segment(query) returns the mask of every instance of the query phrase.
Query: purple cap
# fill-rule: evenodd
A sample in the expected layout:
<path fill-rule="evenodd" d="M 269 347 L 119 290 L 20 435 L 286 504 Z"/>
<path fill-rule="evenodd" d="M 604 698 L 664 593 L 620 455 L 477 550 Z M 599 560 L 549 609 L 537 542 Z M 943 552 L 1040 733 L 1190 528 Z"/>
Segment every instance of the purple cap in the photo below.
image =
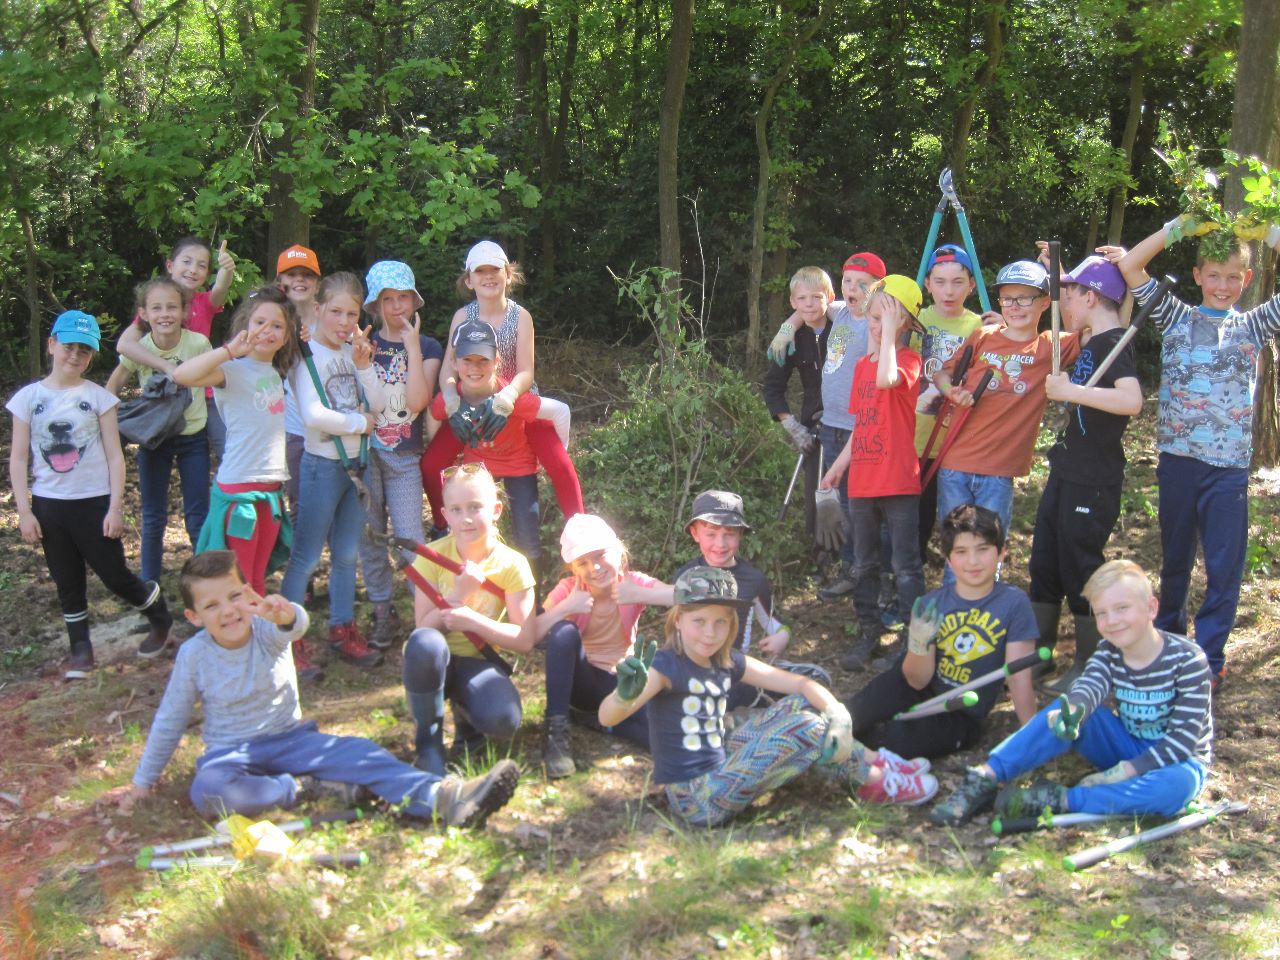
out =
<path fill-rule="evenodd" d="M 1083 261 L 1072 271 L 1062 277 L 1062 284 L 1077 284 L 1091 289 L 1118 304 L 1123 301 L 1127 292 L 1127 285 L 1118 267 L 1101 256 L 1090 256 Z"/>

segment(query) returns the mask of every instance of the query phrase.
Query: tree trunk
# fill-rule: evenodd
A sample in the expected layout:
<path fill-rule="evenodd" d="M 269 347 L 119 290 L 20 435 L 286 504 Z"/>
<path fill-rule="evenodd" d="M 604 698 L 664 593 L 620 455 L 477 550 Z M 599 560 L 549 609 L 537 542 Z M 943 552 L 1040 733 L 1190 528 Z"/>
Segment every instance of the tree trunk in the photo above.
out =
<path fill-rule="evenodd" d="M 983 42 L 986 58 L 970 92 L 957 110 L 953 126 L 950 153 L 950 165 L 957 190 L 963 188 L 968 142 L 979 100 L 983 92 L 991 85 L 1002 58 L 1004 45 L 1003 22 L 1008 0 L 988 0 L 984 17 Z"/>
<path fill-rule="evenodd" d="M 267 255 L 263 276 L 273 276 L 275 262 L 280 252 L 293 244 L 310 245 L 310 216 L 303 211 L 293 195 L 293 176 L 273 168 L 268 202 L 269 220 Z M 302 36 L 303 56 L 296 73 L 288 79 L 297 96 L 297 117 L 304 120 L 314 109 L 316 69 L 316 44 L 321 0 L 284 0 L 282 11 L 282 22 L 289 22 L 289 10 L 295 10 Z M 289 149 L 288 145 L 280 143 L 281 150 Z"/>
<path fill-rule="evenodd" d="M 578 11 L 574 8 L 566 36 L 566 47 L 559 79 L 559 100 L 554 128 L 549 129 L 543 143 L 542 183 L 541 188 L 543 200 L 542 233 L 542 250 L 540 266 L 540 281 L 549 282 L 554 278 L 556 269 L 559 216 L 552 196 L 558 186 L 564 159 L 579 32 Z M 550 126 L 548 106 L 546 123 Z"/>
<path fill-rule="evenodd" d="M 1143 105 L 1146 67 L 1144 56 L 1140 48 L 1134 51 L 1129 80 L 1127 113 L 1120 146 L 1125 156 L 1125 174 L 1132 173 L 1134 154 Z M 1125 184 L 1116 185 L 1112 195 L 1107 240 L 1108 245 L 1117 245 L 1121 241 L 1128 190 Z M 1086 250 L 1094 249 L 1091 244 Z"/>
<path fill-rule="evenodd" d="M 674 274 L 675 278 L 668 286 L 666 292 L 674 295 L 678 290 L 682 264 L 678 201 L 678 143 L 683 99 L 686 87 L 691 49 L 694 0 L 672 0 L 672 20 L 669 34 L 667 67 L 660 107 L 660 119 L 657 170 L 660 265 Z"/>
<path fill-rule="evenodd" d="M 43 334 L 39 292 L 36 273 L 38 257 L 32 223 L 24 202 L 18 175 L 13 165 L 8 163 L 7 167 L 14 210 L 18 216 L 24 244 L 24 268 L 25 296 L 29 310 L 27 335 L 28 376 L 33 379 L 40 379 L 43 368 Z"/>

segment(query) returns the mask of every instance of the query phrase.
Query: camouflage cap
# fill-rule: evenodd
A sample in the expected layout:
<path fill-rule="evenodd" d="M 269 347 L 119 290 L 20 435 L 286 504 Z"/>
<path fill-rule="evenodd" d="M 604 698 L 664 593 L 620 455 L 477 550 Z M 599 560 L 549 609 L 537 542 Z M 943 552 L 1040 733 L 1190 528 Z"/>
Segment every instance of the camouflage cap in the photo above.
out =
<path fill-rule="evenodd" d="M 692 515 L 686 524 L 686 528 L 697 520 L 702 520 L 723 526 L 739 527 L 750 530 L 751 526 L 746 522 L 742 497 L 731 492 L 716 490 L 708 490 L 698 495 L 693 504 Z"/>
<path fill-rule="evenodd" d="M 732 574 L 727 569 L 704 566 L 697 566 L 689 569 L 678 577 L 674 586 L 674 603 L 678 605 L 689 605 L 712 604 L 740 607 L 750 606 L 751 600 L 738 597 L 737 584 Z"/>

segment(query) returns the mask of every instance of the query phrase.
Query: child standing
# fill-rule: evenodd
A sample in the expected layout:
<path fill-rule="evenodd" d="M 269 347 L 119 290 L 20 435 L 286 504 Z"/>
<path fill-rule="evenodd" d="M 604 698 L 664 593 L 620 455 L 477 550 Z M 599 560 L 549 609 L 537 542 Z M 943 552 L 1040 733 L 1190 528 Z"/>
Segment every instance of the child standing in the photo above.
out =
<path fill-rule="evenodd" d="M 869 352 L 856 366 L 850 404 L 856 423 L 848 443 L 822 479 L 822 487 L 830 489 L 847 470 L 855 550 L 854 605 L 859 624 L 859 639 L 840 659 L 842 669 L 864 670 L 877 646 L 882 629 L 878 600 L 880 581 L 881 524 L 888 526 L 900 610 L 909 610 L 925 588 L 918 539 L 919 462 L 913 445 L 915 409 L 921 367 L 920 354 L 898 346 L 920 310 L 922 295 L 915 282 L 901 275 L 890 275 L 872 288 L 868 301 Z"/>
<path fill-rule="evenodd" d="M 522 710 L 519 694 L 495 648 L 525 653 L 533 646 L 533 634 L 524 627 L 534 614 L 533 576 L 526 558 L 501 542 L 496 527 L 502 508 L 494 480 L 482 464 L 470 463 L 445 471 L 443 497 L 450 534 L 432 544 L 435 550 L 464 568 L 458 575 L 424 558 L 415 561 L 414 568 L 430 589 L 420 588 L 415 595 L 415 629 L 404 648 L 403 672 L 406 698 L 416 724 L 415 767 L 443 775 L 446 759 L 442 740 L 445 698 L 453 701 L 456 752 L 473 753 L 483 748 L 485 737 L 509 740 L 521 724 Z M 482 587 L 486 581 L 495 586 L 500 597 Z"/>
<path fill-rule="evenodd" d="M 230 551 L 211 551 L 190 559 L 182 571 L 181 587 L 187 619 L 200 630 L 181 647 L 131 786 L 115 789 L 110 795 L 126 807 L 147 794 L 158 780 L 186 730 L 197 699 L 202 702 L 205 754 L 198 760 L 190 791 L 191 802 L 203 816 L 224 816 L 233 812 L 253 817 L 270 808 L 291 807 L 321 780 L 365 786 L 390 804 L 401 805 L 408 815 L 437 820 L 448 826 L 477 827 L 512 797 L 519 777 L 515 762 L 502 759 L 484 775 L 464 781 L 417 770 L 366 738 L 320 734 L 314 721 L 302 722 L 290 642 L 304 634 L 309 622 L 304 608 L 277 595 L 263 597 L 246 584 Z"/>
<path fill-rule="evenodd" d="M 309 337 L 316 320 L 315 295 L 322 275 L 318 258 L 313 250 L 299 245 L 294 245 L 281 252 L 277 260 L 277 272 L 275 282 L 294 306 L 300 335 L 304 329 Z M 286 489 L 291 519 L 296 524 L 298 507 L 301 459 L 305 448 L 305 431 L 287 378 L 285 384 L 285 410 L 286 456 L 289 473 Z"/>
<path fill-rule="evenodd" d="M 987 761 L 970 770 L 954 793 L 930 812 L 932 822 L 951 825 L 963 824 L 995 802 L 998 814 L 1013 817 L 1038 817 L 1043 811 L 1170 816 L 1179 812 L 1201 792 L 1207 778 L 1213 733 L 1209 672 L 1204 653 L 1184 637 L 1157 629 L 1153 623 L 1158 606 L 1145 573 L 1133 561 L 1113 560 L 1096 569 L 1084 588 L 1104 639 L 1084 671 L 1055 706 L 1045 708 L 994 750 Z M 1074 748 L 1098 769 L 1070 789 L 1044 780 L 1024 790 L 1016 786 L 1018 778 Z M 1113 697 L 1115 712 L 1102 706 Z M 1001 782 L 1010 785 L 996 796 Z"/>
<path fill-rule="evenodd" d="M 203 391 L 187 390 L 189 401 L 185 409 L 185 424 L 180 434 L 151 449 L 138 445 L 137 456 L 142 513 L 142 538 L 141 563 L 143 579 L 159 582 L 163 567 L 164 539 L 169 517 L 169 485 L 175 459 L 180 479 L 186 531 L 193 549 L 208 512 L 210 458 L 207 431 L 207 404 Z M 138 286 L 137 307 L 150 332 L 138 344 L 172 368 L 212 348 L 207 337 L 182 327 L 183 299 L 182 289 L 169 278 L 158 278 Z M 123 357 L 105 386 L 117 397 L 131 374 L 136 375 L 139 387 L 144 387 L 156 369 Z"/>
<path fill-rule="evenodd" d="M 561 554 L 572 575 L 561 580 L 546 597 L 545 611 L 535 619 L 535 633 L 545 650 L 546 718 L 546 743 L 545 762 L 549 779 L 567 777 L 576 771 L 570 748 L 569 716 L 571 707 L 594 714 L 602 701 L 616 686 L 615 664 L 629 651 L 644 604 L 619 602 L 617 595 L 623 581 L 645 589 L 658 584 L 655 579 L 629 569 L 627 550 L 609 525 L 598 516 L 580 513 L 567 521 L 560 538 Z M 648 747 L 648 720 L 642 708 L 609 732 Z"/>
<path fill-rule="evenodd" d="M 422 411 L 428 406 L 438 378 L 442 352 L 439 342 L 420 333 L 418 311 L 423 305 L 412 270 L 399 261 L 380 261 L 368 270 L 365 309 L 381 325 L 371 338 L 374 368 L 382 384 L 387 405 L 378 413 L 371 437 L 365 483 L 369 492 L 368 529 L 361 537 L 360 555 L 367 595 L 374 608 L 369 644 L 382 650 L 403 637 L 392 600 L 394 579 L 386 548 L 372 539 L 369 532 L 385 533 L 389 518 L 393 534 L 420 543 L 425 539 L 422 515 L 423 485 L 419 464 L 424 447 Z"/>
<path fill-rule="evenodd" d="M 636 640 L 635 653 L 617 663 L 617 688 L 601 702 L 597 719 L 606 726 L 617 726 L 648 704 L 654 783 L 662 785 L 670 808 L 686 822 L 701 826 L 720 826 L 752 803 L 756 798 L 783 785 L 818 763 L 829 768 L 831 775 L 852 787 L 863 801 L 918 805 L 937 792 L 936 780 L 928 773 L 905 775 L 884 766 L 877 752 L 868 750 L 851 737 L 849 715 L 841 703 L 821 684 L 745 656 L 733 646 L 737 614 L 748 602 L 738 598 L 733 577 L 723 569 L 696 567 L 681 575 L 674 586 L 674 606 L 668 614 L 664 649 Z M 739 681 L 784 694 L 783 698 L 725 736 L 724 720 L 729 693 Z"/>
<path fill-rule="evenodd" d="M 1195 640 L 1206 653 L 1215 688 L 1226 676 L 1225 646 L 1234 625 L 1248 542 L 1248 471 L 1252 454 L 1253 413 L 1259 352 L 1268 340 L 1280 335 L 1280 295 L 1242 314 L 1234 308 L 1252 278 L 1249 246 L 1241 241 L 1222 262 L 1199 256 L 1192 274 L 1202 293 L 1202 305 L 1194 308 L 1171 295 L 1150 316 L 1163 335 L 1157 436 L 1160 528 L 1163 553 L 1158 628 L 1185 635 L 1187 626 L 1186 604 L 1198 541 L 1203 547 L 1207 582 L 1205 597 L 1195 617 Z M 1185 215 L 1175 219 L 1127 253 L 1118 264 L 1139 306 L 1153 296 L 1156 284 L 1146 275 L 1146 265 L 1165 247 L 1204 228 Z M 1265 242 L 1274 249 L 1280 247 L 1280 226 L 1272 226 Z"/>
<path fill-rule="evenodd" d="M 370 648 L 355 623 L 356 559 L 365 519 L 355 480 L 367 461 L 368 437 L 385 402 L 381 381 L 372 366 L 373 346 L 359 325 L 364 289 L 358 277 L 344 271 L 323 278 L 317 296 L 318 318 L 308 350 L 289 376 L 306 432 L 306 447 L 301 463 L 299 522 L 280 592 L 294 603 L 301 603 L 327 539 L 330 549 L 329 612 L 329 645 L 342 659 L 366 668 L 382 663 L 382 654 Z"/>
<path fill-rule="evenodd" d="M 100 346 L 100 331 L 95 317 L 73 309 L 58 315 L 46 345 L 52 361 L 48 377 L 17 390 L 6 406 L 13 416 L 10 462 L 10 477 L 22 538 L 29 543 L 40 542 L 56 586 L 72 652 L 65 679 L 86 679 L 94 665 L 88 618 L 85 567 L 91 567 L 107 588 L 143 613 L 151 626 L 137 653 L 144 658 L 158 657 L 168 644 L 172 620 L 157 582 L 144 582 L 128 569 L 120 540 L 124 527 L 121 512 L 124 484 L 124 460 L 116 424 L 117 397 L 83 377 Z M 35 478 L 29 485 L 28 470 Z"/>

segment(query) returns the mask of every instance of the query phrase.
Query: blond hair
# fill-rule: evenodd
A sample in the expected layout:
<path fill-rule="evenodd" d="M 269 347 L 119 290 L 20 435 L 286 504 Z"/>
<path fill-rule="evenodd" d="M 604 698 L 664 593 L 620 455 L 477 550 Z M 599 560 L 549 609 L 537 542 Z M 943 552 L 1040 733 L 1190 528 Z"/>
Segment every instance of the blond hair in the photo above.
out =
<path fill-rule="evenodd" d="M 738 632 L 739 623 L 737 610 L 728 604 L 685 604 L 673 606 L 668 612 L 664 625 L 665 647 L 673 650 L 682 656 L 686 655 L 678 625 L 680 616 L 699 607 L 714 606 L 723 606 L 730 611 L 730 627 L 725 643 L 711 658 L 713 665 L 723 668 L 729 668 L 732 661 L 731 654 Z"/>
<path fill-rule="evenodd" d="M 834 300 L 835 296 L 832 280 L 826 271 L 816 266 L 805 266 L 797 270 L 790 280 L 789 288 L 792 293 L 799 287 L 819 290 L 825 293 L 828 301 Z"/>
<path fill-rule="evenodd" d="M 1146 572 L 1135 562 L 1127 559 L 1116 559 L 1105 563 L 1094 571 L 1082 589 L 1082 594 L 1091 604 L 1095 597 L 1123 580 L 1133 581 L 1140 586 L 1146 598 L 1153 596 L 1151 584 Z"/>

